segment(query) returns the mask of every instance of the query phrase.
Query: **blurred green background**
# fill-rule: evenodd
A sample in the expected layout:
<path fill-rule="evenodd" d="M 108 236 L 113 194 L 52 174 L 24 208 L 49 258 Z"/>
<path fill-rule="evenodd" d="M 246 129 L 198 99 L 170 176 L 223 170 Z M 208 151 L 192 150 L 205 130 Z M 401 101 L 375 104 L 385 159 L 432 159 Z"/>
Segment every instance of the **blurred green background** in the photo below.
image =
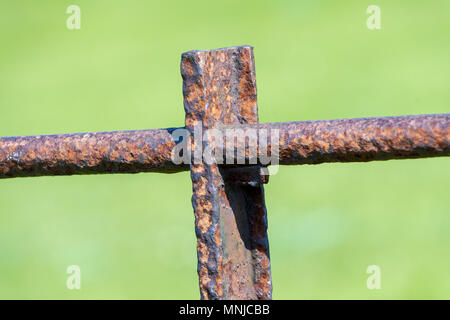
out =
<path fill-rule="evenodd" d="M 159 128 L 184 125 L 184 115 L 179 67 L 181 53 L 193 49 L 209 49 L 246 44 L 255 46 L 260 122 L 306 120 L 450 112 L 450 2 L 446 0 L 420 1 L 401 0 L 341 1 L 241 1 L 108 1 L 104 0 L 40 1 L 0 1 L 0 136 Z M 449 158 L 381 162 L 282 167 L 266 187 L 274 299 L 333 299 L 450 298 L 450 173 Z M 0 298 L 76 299 L 81 298 L 171 299 L 199 298 L 190 178 L 187 172 L 174 175 L 152 174 L 25 178 L 0 180 Z M 381 30 L 368 30 L 366 9 L 371 3 L 381 7 Z M 81 30 L 68 30 L 66 9 L 72 3 L 81 7 Z M 381 267 L 381 290 L 368 290 L 366 268 L 373 264 Z M 70 265 L 81 266 L 81 290 L 68 290 L 66 268 Z"/>

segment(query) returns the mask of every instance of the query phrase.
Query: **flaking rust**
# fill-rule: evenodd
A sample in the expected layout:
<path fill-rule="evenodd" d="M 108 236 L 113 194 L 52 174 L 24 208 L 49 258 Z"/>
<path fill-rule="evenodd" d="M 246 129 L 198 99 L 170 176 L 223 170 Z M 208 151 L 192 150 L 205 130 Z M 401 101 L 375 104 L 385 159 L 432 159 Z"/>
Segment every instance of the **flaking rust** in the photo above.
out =
<path fill-rule="evenodd" d="M 235 183 L 239 178 L 236 169 L 220 166 L 214 163 L 209 165 L 202 161 L 191 164 L 191 177 L 193 185 L 193 193 L 192 202 L 194 209 L 197 240 L 198 266 L 200 289 L 202 299 L 271 299 L 272 290 L 267 232 L 267 219 L 264 198 L 263 179 L 250 178 L 251 184 L 247 181 L 251 176 L 259 173 L 259 167 L 245 168 L 249 173 L 245 174 L 242 183 Z M 181 71 L 183 79 L 184 104 L 186 113 L 186 127 L 193 132 L 195 126 L 200 125 L 206 130 L 221 125 L 254 124 L 258 122 L 253 51 L 253 47 L 243 46 L 207 51 L 192 51 L 182 54 Z M 201 139 L 202 148 L 214 145 L 211 138 Z M 192 138 L 192 148 L 193 152 L 200 147 L 197 140 Z"/>

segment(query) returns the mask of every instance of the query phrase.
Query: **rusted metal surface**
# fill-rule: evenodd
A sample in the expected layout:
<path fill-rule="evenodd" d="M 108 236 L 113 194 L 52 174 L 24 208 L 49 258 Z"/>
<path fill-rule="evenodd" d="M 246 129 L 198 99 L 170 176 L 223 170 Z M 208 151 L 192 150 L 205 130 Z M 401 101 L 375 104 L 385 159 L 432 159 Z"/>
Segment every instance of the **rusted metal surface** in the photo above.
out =
<path fill-rule="evenodd" d="M 380 160 L 450 156 L 450 114 L 433 115 L 402 116 L 396 117 L 349 119 L 268 124 L 263 126 L 280 129 L 280 143 L 279 152 L 280 164 L 286 165 L 293 164 L 316 164 L 328 162 L 362 162 Z"/>
<path fill-rule="evenodd" d="M 438 114 L 392 117 L 275 123 L 244 125 L 245 128 L 263 129 L 279 129 L 279 163 L 285 165 L 316 164 L 330 162 L 362 162 L 366 161 L 450 156 L 450 114 Z M 176 143 L 170 133 L 180 128 L 168 129 L 108 132 L 0 138 L 0 178 L 54 175 L 153 172 L 171 173 L 189 170 L 189 164 L 176 165 L 171 160 L 171 152 Z M 272 146 L 268 142 L 269 154 Z M 245 172 L 239 172 L 242 177 Z M 250 141 L 249 144 L 259 143 Z"/>
<path fill-rule="evenodd" d="M 104 173 L 131 173 L 147 171 L 170 172 L 186 170 L 187 166 L 175 166 L 171 159 L 171 151 L 175 145 L 171 133 L 172 129 L 162 129 L 158 130 L 151 130 L 74 134 L 0 138 L 0 178 L 31 176 L 83 174 Z"/>
<path fill-rule="evenodd" d="M 202 299 L 271 299 L 272 291 L 268 241 L 266 232 L 267 220 L 262 181 L 254 178 L 260 172 L 258 167 L 248 168 L 244 183 L 233 183 L 226 178 L 237 174 L 235 169 L 194 160 L 191 166 L 191 176 L 193 184 L 193 194 L 192 201 L 194 209 L 197 240 L 198 266 L 200 289 Z M 256 88 L 252 47 L 245 46 L 206 51 L 192 51 L 182 54 L 181 71 L 183 79 L 184 104 L 186 113 L 186 126 L 193 134 L 195 127 L 200 125 L 203 129 L 210 129 L 219 125 L 254 124 L 258 122 L 256 97 Z M 192 151 L 215 145 L 211 137 L 206 137 L 199 142 L 192 138 Z"/>
<path fill-rule="evenodd" d="M 0 138 L 0 178 L 54 175 L 154 172 L 172 173 L 190 169 L 193 186 L 192 200 L 195 216 L 200 290 L 202 299 L 271 299 L 272 291 L 266 213 L 263 184 L 268 182 L 268 176 L 262 174 L 262 158 L 272 156 L 278 151 L 277 162 L 282 165 L 316 164 L 328 162 L 359 162 L 380 160 L 450 156 L 450 114 L 275 123 L 258 124 L 253 50 L 249 46 L 205 51 L 190 51 L 182 55 L 181 69 L 186 116 L 185 127 L 167 129 Z M 193 158 L 198 148 L 217 147 L 217 141 L 203 130 L 220 129 L 222 159 L 209 163 L 189 159 L 184 163 L 174 164 L 172 156 L 180 139 L 174 140 L 173 132 L 185 129 L 194 135 L 186 138 L 192 148 Z M 228 145 L 226 131 L 233 126 L 244 130 L 240 132 L 266 132 L 267 136 L 239 134 L 236 139 L 240 141 L 237 145 Z M 195 130 L 202 127 L 201 139 L 195 139 Z M 242 150 L 244 157 L 237 157 Z"/>

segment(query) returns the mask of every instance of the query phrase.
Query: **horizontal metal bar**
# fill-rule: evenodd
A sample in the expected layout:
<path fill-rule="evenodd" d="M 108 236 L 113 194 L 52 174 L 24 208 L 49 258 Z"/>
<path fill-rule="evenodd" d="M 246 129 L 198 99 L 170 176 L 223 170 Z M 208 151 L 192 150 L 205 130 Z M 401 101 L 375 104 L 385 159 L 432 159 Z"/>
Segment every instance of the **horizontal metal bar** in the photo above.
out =
<path fill-rule="evenodd" d="M 334 162 L 362 162 L 380 160 L 421 158 L 429 157 L 450 156 L 450 114 L 437 114 L 435 115 L 425 115 L 371 118 L 349 119 L 284 123 L 276 124 L 269 127 L 280 127 L 280 164 L 286 165 L 311 164 Z"/>
<path fill-rule="evenodd" d="M 160 129 L 156 130 L 120 131 L 115 132 L 87 133 L 0 138 L 0 178 L 57 175 L 108 173 L 132 173 L 153 171 L 171 173 L 190 169 L 188 165 L 184 166 L 174 165 L 171 159 L 171 151 L 175 145 L 171 132 L 175 129 Z"/>
<path fill-rule="evenodd" d="M 245 129 L 267 129 L 269 136 L 273 129 L 279 129 L 279 163 L 283 165 L 314 164 L 329 162 L 359 162 L 380 160 L 450 156 L 450 114 L 429 115 L 313 121 L 245 125 Z M 183 128 L 171 128 L 167 129 L 71 134 L 0 138 L 0 178 L 53 175 L 90 174 L 97 173 L 117 173 L 158 172 L 169 173 L 190 170 L 188 165 L 175 165 L 171 159 L 172 150 L 176 144 L 171 134 L 174 130 Z M 272 146 L 269 141 L 268 148 L 270 154 Z M 249 141 L 250 145 L 259 141 Z"/>

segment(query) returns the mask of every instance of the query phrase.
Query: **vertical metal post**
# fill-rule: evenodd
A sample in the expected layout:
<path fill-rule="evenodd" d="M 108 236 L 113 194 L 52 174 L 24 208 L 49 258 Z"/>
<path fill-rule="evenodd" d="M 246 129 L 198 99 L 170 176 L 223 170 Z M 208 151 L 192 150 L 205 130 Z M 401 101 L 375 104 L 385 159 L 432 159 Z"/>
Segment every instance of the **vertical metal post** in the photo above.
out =
<path fill-rule="evenodd" d="M 195 228 L 197 239 L 198 269 L 201 299 L 272 299 L 272 289 L 267 232 L 267 218 L 264 198 L 263 179 L 257 179 L 248 183 L 244 178 L 240 181 L 239 176 L 259 176 L 259 168 L 255 166 L 248 166 L 237 169 L 214 164 L 208 165 L 204 161 L 191 164 L 191 177 L 193 185 L 192 201 L 195 217 Z M 258 122 L 257 107 L 257 95 L 254 66 L 253 47 L 243 46 L 206 51 L 192 51 L 182 54 L 181 69 L 183 80 L 184 105 L 186 113 L 186 126 L 193 134 L 195 126 L 200 126 L 204 130 L 222 125 L 253 124 Z M 200 146 L 204 148 L 214 145 L 210 138 L 204 136 L 201 142 L 191 140 L 193 153 Z"/>

